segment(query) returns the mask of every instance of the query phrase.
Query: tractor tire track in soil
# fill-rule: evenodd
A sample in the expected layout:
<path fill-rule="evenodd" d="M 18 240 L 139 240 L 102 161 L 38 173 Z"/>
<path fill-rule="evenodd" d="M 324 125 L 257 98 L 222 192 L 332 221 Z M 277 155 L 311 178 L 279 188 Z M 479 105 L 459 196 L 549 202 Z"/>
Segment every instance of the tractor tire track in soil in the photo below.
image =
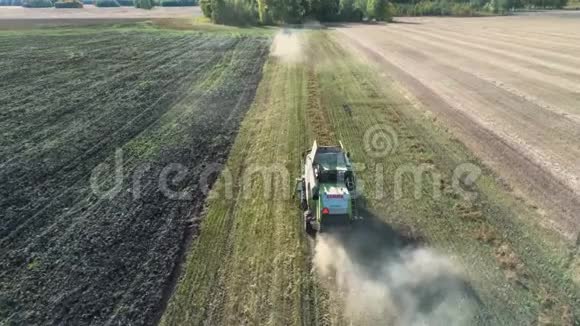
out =
<path fill-rule="evenodd" d="M 0 223 L 0 324 L 153 324 L 158 320 L 180 272 L 179 268 L 190 239 L 196 235 L 207 186 L 211 186 L 236 136 L 239 124 L 253 100 L 268 50 L 269 38 L 229 34 L 171 33 L 105 30 L 96 32 L 89 29 L 61 35 L 57 31 L 42 37 L 26 33 L 7 37 L 0 48 L 0 67 L 22 67 L 28 71 L 20 83 L 0 90 L 2 126 L 9 134 L 2 141 Z M 91 188 L 95 168 L 103 163 L 109 166 L 98 173 L 97 186 L 109 189 L 115 185 L 115 166 L 122 168 L 121 187 L 113 198 L 99 197 Z M 185 200 L 168 197 L 159 184 L 160 175 L 175 163 L 180 166 L 167 174 L 169 190 L 189 192 Z M 57 47 L 92 54 L 74 62 L 63 56 Z M 207 167 L 213 171 L 207 179 L 200 179 Z M 175 174 L 180 169 L 188 174 L 181 180 Z M 125 51 L 107 52 L 102 48 L 121 48 Z M 37 84 L 38 74 L 50 84 Z M 120 149 L 124 158 L 118 162 L 115 154 Z M 22 86 L 34 84 L 33 93 Z M 31 46 L 38 47 L 35 53 L 26 50 Z M 139 178 L 140 186 L 135 188 L 135 178 Z"/>

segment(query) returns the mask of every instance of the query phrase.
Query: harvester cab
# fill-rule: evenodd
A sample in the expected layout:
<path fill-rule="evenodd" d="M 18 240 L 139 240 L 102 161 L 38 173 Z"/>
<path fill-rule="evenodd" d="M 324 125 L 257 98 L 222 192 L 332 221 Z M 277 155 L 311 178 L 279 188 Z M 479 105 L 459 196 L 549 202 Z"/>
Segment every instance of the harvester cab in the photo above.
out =
<path fill-rule="evenodd" d="M 350 160 L 349 153 L 345 151 L 341 142 L 339 146 L 318 146 L 315 140 L 311 150 L 306 151 L 302 164 L 303 168 L 301 177 L 297 179 L 296 191 L 300 199 L 300 203 L 303 214 L 305 231 L 310 234 L 321 231 L 331 225 L 348 225 L 355 219 L 356 203 L 356 181 Z"/>

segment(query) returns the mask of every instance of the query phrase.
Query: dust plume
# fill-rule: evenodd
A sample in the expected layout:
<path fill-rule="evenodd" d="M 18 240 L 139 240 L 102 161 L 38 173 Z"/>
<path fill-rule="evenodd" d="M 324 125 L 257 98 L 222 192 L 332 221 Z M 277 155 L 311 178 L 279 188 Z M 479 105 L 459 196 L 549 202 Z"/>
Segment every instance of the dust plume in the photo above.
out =
<path fill-rule="evenodd" d="M 322 285 L 327 287 L 331 295 L 338 296 L 344 316 L 351 324 L 411 326 L 428 325 L 442 325 L 449 326 L 470 325 L 475 306 L 478 301 L 477 297 L 463 279 L 460 271 L 449 259 L 426 248 L 397 248 L 391 243 L 385 243 L 382 238 L 375 242 L 372 235 L 365 235 L 366 232 L 355 231 L 353 235 L 321 234 L 316 239 L 314 259 L 314 266 L 321 278 Z"/>
<path fill-rule="evenodd" d="M 271 51 L 271 55 L 285 62 L 290 63 L 295 63 L 302 62 L 304 58 L 301 41 L 300 34 L 298 31 L 289 29 L 284 29 L 277 33 L 273 41 Z"/>

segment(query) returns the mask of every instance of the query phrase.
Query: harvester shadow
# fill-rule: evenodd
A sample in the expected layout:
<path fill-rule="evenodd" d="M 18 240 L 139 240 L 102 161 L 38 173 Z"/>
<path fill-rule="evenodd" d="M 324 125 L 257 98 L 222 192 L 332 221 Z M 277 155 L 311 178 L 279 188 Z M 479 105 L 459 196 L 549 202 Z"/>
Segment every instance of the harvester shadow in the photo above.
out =
<path fill-rule="evenodd" d="M 436 266 L 429 256 L 431 251 L 426 250 L 423 238 L 408 229 L 403 228 L 397 229 L 386 223 L 374 213 L 362 207 L 358 212 L 362 220 L 356 222 L 351 228 L 330 230 L 325 236 L 333 237 L 343 248 L 351 263 L 358 267 L 357 271 L 365 275 L 361 276 L 378 284 L 385 284 L 395 292 L 403 293 L 407 301 L 410 297 L 416 306 L 417 313 L 427 315 L 436 310 L 443 302 L 447 301 L 452 297 L 456 300 L 474 307 L 483 308 L 483 303 L 470 283 L 456 273 L 449 272 L 443 266 Z M 397 281 L 399 277 L 413 281 Z M 424 271 L 431 268 L 433 271 Z"/>

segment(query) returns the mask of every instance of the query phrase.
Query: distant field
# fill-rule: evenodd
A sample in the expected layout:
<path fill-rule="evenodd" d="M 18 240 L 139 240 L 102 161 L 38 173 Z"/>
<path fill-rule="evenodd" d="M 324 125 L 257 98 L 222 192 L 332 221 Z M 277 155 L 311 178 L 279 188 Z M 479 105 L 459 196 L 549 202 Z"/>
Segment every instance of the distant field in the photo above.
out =
<path fill-rule="evenodd" d="M 196 233 L 196 218 L 206 197 L 198 177 L 206 164 L 220 162 L 226 158 L 240 121 L 250 104 L 259 81 L 269 42 L 268 38 L 227 33 L 161 32 L 132 29 L 101 28 L 12 33 L 2 33 L 0 39 L 0 249 L 0 325 L 46 324 L 149 324 L 157 318 L 187 236 Z M 176 166 L 189 177 L 181 182 L 173 181 L 174 170 L 167 176 L 171 191 L 189 190 L 192 195 L 179 200 L 168 196 L 171 192 L 160 187 L 158 181 L 163 169 Z M 110 197 L 103 192 L 113 189 Z"/>
<path fill-rule="evenodd" d="M 8 7 L 4 7 L 0 6 L 0 29 L 13 28 L 23 28 L 35 26 L 84 25 L 107 24 L 139 21 L 168 18 L 193 19 L 202 15 L 200 8 L 198 6 L 192 7 L 156 7 L 151 10 L 146 10 L 129 7 L 105 8 L 99 8 L 92 5 L 85 5 L 84 8 L 76 9 L 34 8 L 26 8 L 14 6 Z"/>
<path fill-rule="evenodd" d="M 56 19 L 79 18 L 91 19 L 100 18 L 173 18 L 192 17 L 202 13 L 199 7 L 156 7 L 150 10 L 144 10 L 126 6 L 113 8 L 100 8 L 93 5 L 86 5 L 82 8 L 67 10 L 52 8 L 25 8 L 18 6 L 0 6 L 0 21 L 6 19 Z"/>

